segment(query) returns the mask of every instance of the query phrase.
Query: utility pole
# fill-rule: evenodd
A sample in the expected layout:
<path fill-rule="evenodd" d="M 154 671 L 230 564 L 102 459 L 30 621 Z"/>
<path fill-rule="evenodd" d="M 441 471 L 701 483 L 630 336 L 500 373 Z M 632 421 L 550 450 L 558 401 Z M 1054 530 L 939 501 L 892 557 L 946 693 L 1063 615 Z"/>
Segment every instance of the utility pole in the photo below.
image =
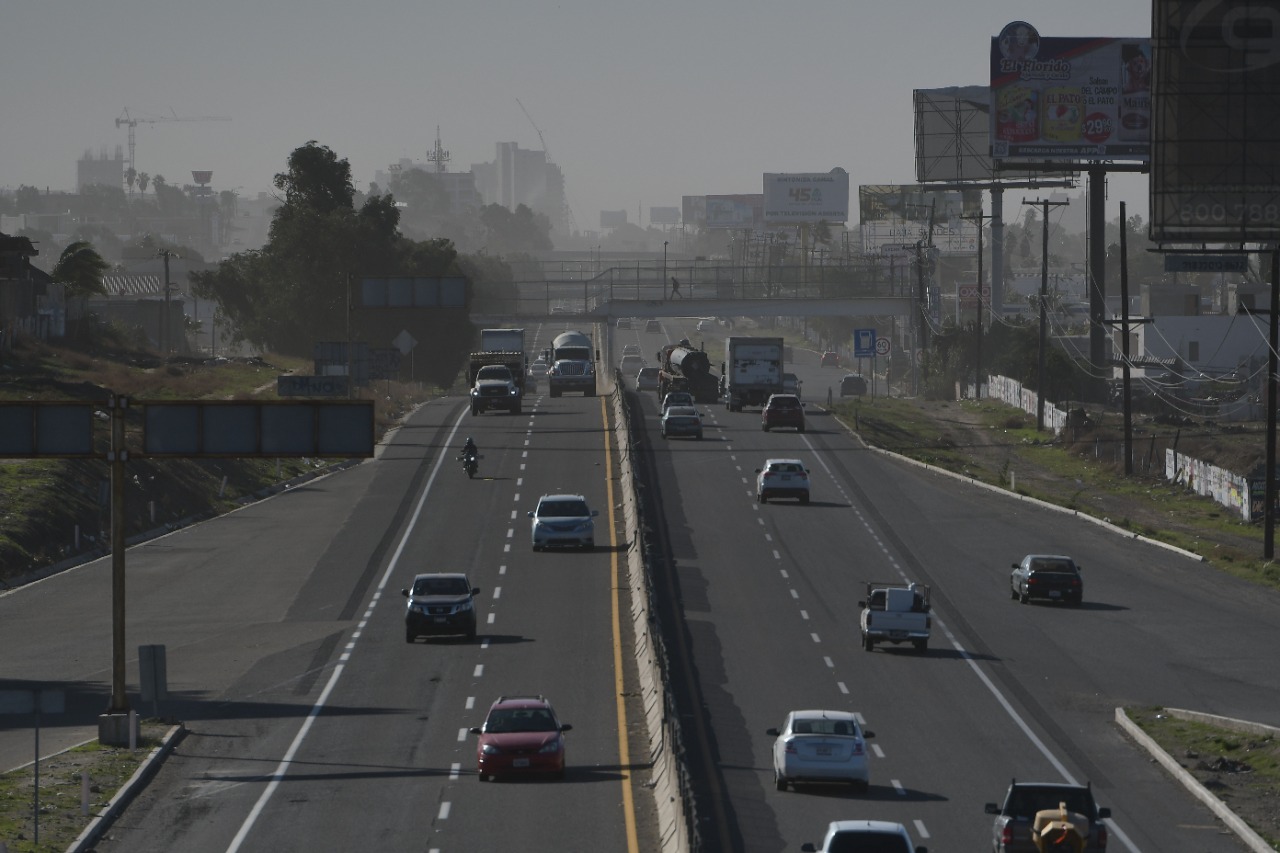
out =
<path fill-rule="evenodd" d="M 978 227 L 977 244 L 977 311 L 975 357 L 975 399 L 982 399 L 982 372 L 981 368 L 982 348 L 982 340 L 984 331 L 983 316 L 983 228 L 985 220 L 995 218 L 980 212 L 972 216 L 961 218 L 971 221 L 975 221 Z"/>
<path fill-rule="evenodd" d="M 170 306 L 171 286 L 169 278 L 169 265 L 170 257 L 181 257 L 177 253 L 167 249 L 163 249 L 157 252 L 157 256 L 163 258 L 164 266 L 163 301 L 163 314 L 160 327 L 162 355 L 167 359 L 172 349 L 172 340 L 170 314 Z"/>
<path fill-rule="evenodd" d="M 1052 206 L 1067 206 L 1067 201 L 1054 202 L 1046 199 L 1029 202 L 1024 199 L 1022 204 L 1034 206 L 1039 205 L 1042 209 L 1042 273 L 1039 300 L 1039 331 L 1037 385 L 1037 431 L 1044 431 L 1044 403 L 1046 394 L 1045 379 L 1046 356 L 1047 320 L 1046 306 L 1047 300 L 1048 264 L 1048 209 Z"/>

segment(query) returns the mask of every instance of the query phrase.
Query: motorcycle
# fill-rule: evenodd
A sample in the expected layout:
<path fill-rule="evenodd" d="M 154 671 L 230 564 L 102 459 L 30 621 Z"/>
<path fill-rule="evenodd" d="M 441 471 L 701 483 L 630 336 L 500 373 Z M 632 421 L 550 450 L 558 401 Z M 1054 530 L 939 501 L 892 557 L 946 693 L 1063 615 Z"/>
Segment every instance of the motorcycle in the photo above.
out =
<path fill-rule="evenodd" d="M 478 461 L 481 457 L 477 454 L 466 454 L 457 457 L 462 463 L 464 469 L 469 479 L 474 477 L 478 471 Z"/>

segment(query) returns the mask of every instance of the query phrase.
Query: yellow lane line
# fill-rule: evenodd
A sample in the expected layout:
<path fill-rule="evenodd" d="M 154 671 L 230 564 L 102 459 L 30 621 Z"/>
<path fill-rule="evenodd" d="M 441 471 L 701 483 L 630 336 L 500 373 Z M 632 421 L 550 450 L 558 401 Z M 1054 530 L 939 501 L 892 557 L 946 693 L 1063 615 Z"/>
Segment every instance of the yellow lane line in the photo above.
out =
<path fill-rule="evenodd" d="M 639 853 L 630 765 L 626 708 L 620 609 L 621 588 L 619 566 L 619 552 L 617 546 L 617 524 L 613 484 L 613 456 L 610 438 L 607 402 L 610 398 L 600 397 L 605 447 L 605 467 L 611 557 L 611 596 L 613 650 L 619 759 L 628 853 Z"/>

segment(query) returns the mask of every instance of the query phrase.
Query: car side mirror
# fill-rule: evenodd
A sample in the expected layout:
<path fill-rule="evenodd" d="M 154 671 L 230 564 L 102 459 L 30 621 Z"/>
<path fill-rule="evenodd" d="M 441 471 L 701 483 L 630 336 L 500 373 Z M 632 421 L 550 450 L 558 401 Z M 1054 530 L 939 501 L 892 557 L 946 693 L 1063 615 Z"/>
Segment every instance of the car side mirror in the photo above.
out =
<path fill-rule="evenodd" d="M 1010 568 L 1016 569 L 1020 568 L 1020 564 L 1018 563 L 1012 563 Z"/>
<path fill-rule="evenodd" d="M 815 845 L 811 842 L 806 842 L 801 845 L 800 850 L 806 853 L 816 853 L 816 849 Z"/>
<path fill-rule="evenodd" d="M 477 596 L 481 594 L 481 588 L 477 587 L 472 587 L 469 593 L 473 596 Z"/>
<path fill-rule="evenodd" d="M 570 724 L 565 723 L 560 725 L 560 732 L 564 732 L 572 730 L 573 726 Z"/>
<path fill-rule="evenodd" d="M 755 469 L 755 473 L 762 473 L 762 469 Z"/>
<path fill-rule="evenodd" d="M 780 732 L 778 728 L 774 727 L 766 729 L 766 734 L 775 737 L 780 736 Z"/>
<path fill-rule="evenodd" d="M 531 518 L 535 516 L 535 511 L 527 511 L 527 516 Z"/>
<path fill-rule="evenodd" d="M 866 739 L 874 738 L 875 736 L 874 731 L 863 729 L 862 734 L 863 738 Z"/>
<path fill-rule="evenodd" d="M 998 805 L 994 803 L 986 803 L 984 807 L 984 811 L 986 814 L 997 815 L 1001 813 Z"/>
<path fill-rule="evenodd" d="M 591 516 L 596 518 L 599 514 L 599 510 L 592 510 L 591 512 Z"/>
<path fill-rule="evenodd" d="M 477 735 L 481 734 L 481 727 L 472 727 L 468 730 L 471 734 L 475 734 Z"/>
<path fill-rule="evenodd" d="M 1097 811 L 1098 817 L 1099 820 L 1103 819 L 1107 819 L 1111 817 L 1111 809 L 1108 807 L 1099 807 Z"/>
<path fill-rule="evenodd" d="M 856 605 L 860 608 L 865 608 L 866 604 L 865 600 L 859 600 Z"/>
<path fill-rule="evenodd" d="M 408 589 L 401 589 L 401 595 L 407 598 L 410 597 L 410 593 Z"/>

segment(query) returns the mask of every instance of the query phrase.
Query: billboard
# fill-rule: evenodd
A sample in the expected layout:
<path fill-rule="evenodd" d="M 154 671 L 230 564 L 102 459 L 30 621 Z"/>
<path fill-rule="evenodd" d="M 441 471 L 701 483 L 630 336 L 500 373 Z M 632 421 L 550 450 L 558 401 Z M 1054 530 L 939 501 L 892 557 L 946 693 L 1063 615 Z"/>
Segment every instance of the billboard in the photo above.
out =
<path fill-rule="evenodd" d="M 937 190 L 924 185 L 860 185 L 859 190 L 859 211 L 861 221 L 886 220 L 902 220 L 927 222 L 932 214 L 935 223 L 953 220 L 965 216 L 975 216 L 982 213 L 982 190 L 977 188 L 960 190 Z"/>
<path fill-rule="evenodd" d="M 678 207 L 650 207 L 649 216 L 649 220 L 651 224 L 660 225 L 677 225 L 680 221 L 681 209 Z"/>
<path fill-rule="evenodd" d="M 1071 173 L 1026 172 L 1015 169 L 995 170 L 991 159 L 990 114 L 991 91 L 988 86 L 972 85 L 914 91 L 916 177 L 918 181 L 956 182 L 963 181 L 990 183 L 998 179 L 1009 180 L 1043 179 L 1055 175 L 1060 178 Z"/>
<path fill-rule="evenodd" d="M 625 209 L 614 211 L 600 211 L 600 228 L 615 228 L 627 224 L 627 212 Z"/>
<path fill-rule="evenodd" d="M 939 255 L 977 255 L 977 223 L 960 220 L 935 224 L 931 238 L 927 221 L 863 221 L 860 226 L 863 253 L 869 255 L 898 256 L 915 251 L 917 244 L 926 245 L 931 241 Z"/>
<path fill-rule="evenodd" d="M 706 196 L 682 196 L 682 220 L 685 226 L 697 229 L 705 227 L 706 221 Z"/>
<path fill-rule="evenodd" d="M 1020 21 L 1006 25 L 1000 35 L 991 39 L 991 92 L 990 135 L 993 160 L 1077 161 L 1107 159 L 1145 162 L 1149 159 L 1151 143 L 1151 43 L 1149 38 L 1042 38 L 1031 25 Z"/>
<path fill-rule="evenodd" d="M 864 253 L 886 255 L 896 254 L 904 247 L 932 243 L 941 255 L 977 254 L 977 224 L 963 218 L 982 214 L 982 190 L 977 188 L 960 190 L 936 190 L 924 185 L 861 185 L 859 189 L 860 228 Z M 933 223 L 932 238 L 929 227 L 931 215 Z"/>
<path fill-rule="evenodd" d="M 762 194 L 742 194 L 738 195 L 706 195 L 705 200 L 705 228 L 712 229 L 762 230 L 764 199 Z"/>
<path fill-rule="evenodd" d="M 1150 237 L 1157 242 L 1268 242 L 1280 239 L 1280 11 L 1275 4 L 1188 2 L 1184 0 L 1154 0 L 1152 25 L 1156 48 L 1152 97 L 1153 145 L 1150 187 Z"/>
<path fill-rule="evenodd" d="M 837 168 L 828 173 L 765 173 L 763 179 L 764 219 L 770 224 L 815 223 L 820 222 L 843 223 L 849 220 L 849 175 L 844 169 Z"/>

